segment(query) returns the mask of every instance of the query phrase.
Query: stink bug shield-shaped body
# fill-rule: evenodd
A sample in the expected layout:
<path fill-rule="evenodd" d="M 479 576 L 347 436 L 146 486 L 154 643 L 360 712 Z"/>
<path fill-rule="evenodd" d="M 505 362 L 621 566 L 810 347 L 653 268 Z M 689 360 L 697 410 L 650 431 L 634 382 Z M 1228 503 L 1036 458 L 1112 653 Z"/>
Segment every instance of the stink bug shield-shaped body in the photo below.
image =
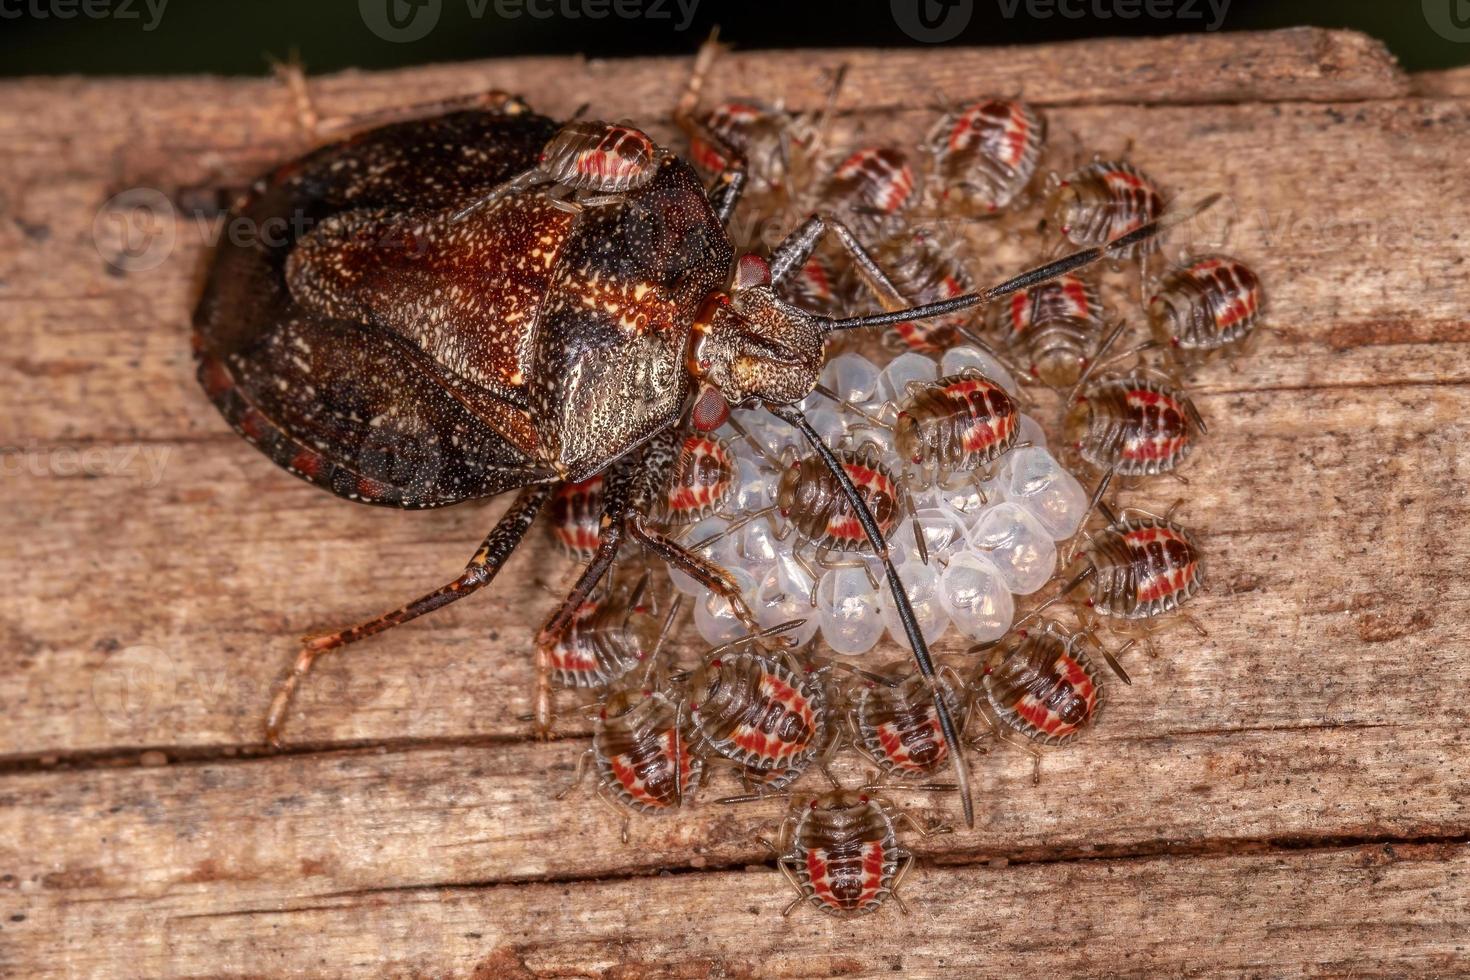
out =
<path fill-rule="evenodd" d="M 849 690 L 847 720 L 854 745 L 888 777 L 902 778 L 931 774 L 947 761 L 948 752 L 934 704 L 934 690 L 921 675 L 897 663 L 884 672 L 869 678 L 857 677 Z M 965 713 L 959 693 L 963 686 L 947 667 L 942 669 L 937 689 L 963 729 Z"/>
<path fill-rule="evenodd" d="M 770 845 L 777 855 L 777 866 L 798 894 L 783 911 L 784 916 L 804 902 L 835 917 L 850 918 L 876 912 L 890 896 L 908 913 L 899 892 L 914 858 L 898 841 L 897 826 L 902 821 L 924 836 L 947 832 L 947 828 L 924 829 L 908 814 L 886 800 L 856 791 L 839 789 L 822 795 L 794 800 L 789 814 L 782 824 L 777 842 Z"/>
<path fill-rule="evenodd" d="M 1074 451 L 1091 467 L 1126 477 L 1149 476 L 1174 471 L 1187 457 L 1206 426 L 1188 395 L 1158 380 L 1140 375 L 1095 381 L 1075 396 L 1065 421 L 1066 436 Z"/>
<path fill-rule="evenodd" d="M 695 731 L 700 751 L 713 752 L 759 775 L 801 767 L 810 762 L 823 746 L 826 729 L 826 697 L 819 677 L 798 672 L 777 658 L 749 651 L 722 653 L 706 660 L 688 679 L 684 704 Z"/>
<path fill-rule="evenodd" d="M 277 168 L 255 183 L 236 214 L 262 228 L 284 223 L 289 234 L 266 245 L 225 242 L 216 254 L 194 321 L 201 385 L 236 431 L 292 473 L 349 500 L 408 508 L 444 506 L 516 490 L 518 496 L 459 576 L 407 605 L 350 628 L 307 640 L 268 714 L 267 737 L 275 742 L 292 693 L 322 653 L 388 629 L 472 593 L 493 580 L 557 484 L 605 475 L 598 550 L 541 638 L 563 631 L 606 573 L 626 535 L 736 602 L 739 592 L 726 573 L 681 549 L 647 523 L 675 459 L 682 420 L 719 424 L 718 403 L 760 405 L 799 428 L 834 472 L 841 468 L 794 404 L 812 392 L 821 368 L 825 335 L 958 312 L 1134 245 L 1157 230 L 1150 226 L 973 295 L 872 317 L 824 319 L 778 299 L 774 290 L 830 232 L 870 278 L 884 275 L 844 225 L 814 215 L 774 251 L 770 265 L 742 262 L 732 284 L 733 251 L 725 227 L 745 180 L 740 154 L 707 192 L 689 165 L 661 147 L 648 155 L 643 134 L 622 126 L 558 125 L 510 97 L 486 96 L 479 107 L 385 126 L 333 144 Z M 895 569 L 886 561 L 886 577 L 924 675 L 935 672 Z M 880 557 L 888 549 L 846 473 L 838 481 Z M 958 742 L 952 722 L 943 714 L 947 741 Z"/>

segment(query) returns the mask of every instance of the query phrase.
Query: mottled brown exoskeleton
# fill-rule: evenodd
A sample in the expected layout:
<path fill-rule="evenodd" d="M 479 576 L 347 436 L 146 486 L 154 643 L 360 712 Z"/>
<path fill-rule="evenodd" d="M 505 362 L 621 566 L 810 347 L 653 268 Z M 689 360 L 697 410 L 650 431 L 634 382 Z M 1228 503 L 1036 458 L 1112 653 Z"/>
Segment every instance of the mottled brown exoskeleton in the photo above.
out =
<path fill-rule="evenodd" d="M 802 266 L 829 233 L 871 277 L 884 274 L 846 227 L 820 214 L 807 220 L 764 261 L 749 256 L 738 265 L 725 226 L 744 186 L 744 160 L 727 146 L 730 166 L 708 191 L 688 163 L 628 125 L 556 122 L 532 112 L 517 98 L 490 93 L 441 114 L 374 128 L 275 168 L 254 183 L 232 216 L 258 227 L 284 226 L 287 233 L 268 243 L 225 240 L 216 253 L 194 319 L 194 343 L 203 389 L 239 433 L 289 472 L 349 500 L 407 508 L 446 506 L 517 490 L 517 496 L 465 568 L 448 584 L 380 617 L 306 641 L 267 715 L 267 739 L 277 743 L 290 697 L 319 656 L 456 601 L 492 581 L 558 484 L 605 476 L 598 551 L 541 634 L 543 641 L 563 632 L 606 573 L 626 537 L 691 575 L 754 623 L 728 573 L 680 547 L 648 522 L 686 426 L 717 426 L 730 405 L 763 406 L 795 426 L 840 471 L 796 405 L 812 391 L 822 366 L 824 338 L 836 332 L 955 313 L 1134 245 L 1157 229 L 1150 227 L 975 294 L 901 313 L 839 319 L 815 316 L 778 298 L 774 286 Z M 892 562 L 887 573 L 900 618 L 926 676 L 934 667 Z M 887 549 L 856 488 L 843 472 L 837 480 L 881 557 Z M 716 141 L 688 106 L 681 105 L 678 122 Z"/>

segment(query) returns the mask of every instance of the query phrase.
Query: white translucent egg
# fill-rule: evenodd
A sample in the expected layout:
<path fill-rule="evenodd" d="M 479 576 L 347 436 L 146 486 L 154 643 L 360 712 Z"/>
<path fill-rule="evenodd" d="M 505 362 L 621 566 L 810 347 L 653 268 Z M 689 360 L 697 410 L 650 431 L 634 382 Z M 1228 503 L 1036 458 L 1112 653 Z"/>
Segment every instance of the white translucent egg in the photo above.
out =
<path fill-rule="evenodd" d="M 1000 638 L 1009 628 L 1014 616 L 1014 601 L 1007 582 L 998 567 L 986 555 L 965 551 L 953 556 L 941 576 L 939 597 L 944 609 L 958 630 L 975 640 L 983 642 Z"/>
<path fill-rule="evenodd" d="M 746 627 L 735 615 L 728 602 L 724 598 L 706 592 L 703 599 L 695 604 L 694 619 L 697 630 L 705 641 L 712 645 L 722 644 L 746 633 Z M 755 581 L 746 571 L 731 567 L 728 572 L 749 602 L 755 591 Z"/>
<path fill-rule="evenodd" d="M 804 644 L 813 637 L 822 623 L 817 608 L 810 603 L 814 583 L 809 575 L 787 554 L 766 571 L 757 585 L 751 606 L 757 621 L 762 627 L 770 627 L 796 620 L 803 621 L 801 626 L 784 635 L 794 637 L 799 644 Z"/>
<path fill-rule="evenodd" d="M 737 469 L 729 506 L 734 513 L 759 511 L 773 503 L 778 476 L 767 468 L 759 461 L 749 456 L 737 455 L 736 461 Z M 737 437 L 736 442 L 744 442 Z"/>
<path fill-rule="evenodd" d="M 777 540 L 775 533 L 768 519 L 763 517 L 749 521 L 732 533 L 733 545 L 733 560 L 742 567 L 751 566 L 765 567 L 775 562 L 778 555 L 790 548 L 790 540 L 784 543 Z"/>
<path fill-rule="evenodd" d="M 1011 592 L 1020 595 L 1028 595 L 1038 590 L 1049 580 L 1056 567 L 1056 549 L 1052 537 L 1037 519 L 1018 504 L 1008 501 L 987 509 L 970 533 L 970 542 L 973 549 L 984 552 L 998 568 Z"/>
<path fill-rule="evenodd" d="M 736 565 L 732 537 L 726 533 L 728 525 L 722 518 L 712 515 L 692 526 L 680 539 L 681 545 L 723 567 Z M 670 577 L 676 589 L 685 595 L 694 596 L 702 595 L 705 591 L 704 586 L 686 573 L 671 566 L 669 566 Z M 696 547 L 708 540 L 708 544 Z"/>
<path fill-rule="evenodd" d="M 909 352 L 901 355 L 889 363 L 881 372 L 879 378 L 879 400 L 900 403 L 908 396 L 907 386 L 910 381 L 926 382 L 935 380 L 938 376 L 938 367 L 930 357 L 914 352 Z"/>
<path fill-rule="evenodd" d="M 999 501 L 998 498 L 989 493 L 989 488 L 979 488 L 969 482 L 960 482 L 954 490 L 947 490 L 939 486 L 934 487 L 925 495 L 923 505 L 916 502 L 916 506 L 936 507 L 950 511 L 968 528 L 972 526 L 987 506 Z M 982 495 L 982 489 L 987 491 Z"/>
<path fill-rule="evenodd" d="M 822 438 L 828 446 L 834 446 L 840 443 L 846 431 L 848 421 L 859 418 L 825 398 L 819 398 L 809 410 L 804 410 L 807 420 Z"/>
<path fill-rule="evenodd" d="M 879 608 L 877 593 L 862 568 L 840 568 L 826 571 L 819 584 L 817 595 L 819 614 L 823 636 L 836 653 L 853 656 L 865 653 L 874 647 L 883 634 L 885 627 Z"/>
<path fill-rule="evenodd" d="M 967 527 L 961 516 L 947 508 L 937 507 L 925 507 L 917 510 L 912 518 L 906 517 L 895 534 L 893 550 L 902 554 L 905 562 L 919 559 L 913 528 L 916 520 L 923 535 L 929 561 L 942 563 L 948 556 L 968 546 L 966 537 Z"/>
<path fill-rule="evenodd" d="M 849 352 L 839 355 L 826 363 L 819 377 L 822 384 L 848 400 L 864 406 L 875 404 L 878 399 L 878 386 L 879 368 L 866 358 L 858 354 Z"/>
<path fill-rule="evenodd" d="M 922 565 L 916 562 L 905 563 L 900 576 L 922 634 L 928 643 L 935 643 L 948 628 L 949 620 L 939 599 L 939 570 L 936 564 Z M 889 589 L 885 582 L 878 593 L 881 616 L 891 638 L 899 644 L 906 644 L 907 640 Z"/>
<path fill-rule="evenodd" d="M 974 346 L 959 346 L 946 351 L 941 362 L 941 371 L 944 376 L 956 374 L 969 367 L 976 368 L 981 374 L 997 383 L 1009 393 L 1014 396 L 1018 394 L 1018 386 L 1011 373 L 992 356 Z"/>
<path fill-rule="evenodd" d="M 1005 498 L 1023 507 L 1037 519 L 1054 540 L 1070 538 L 1076 531 L 1086 512 L 1089 498 L 1086 489 L 1044 448 L 1030 447 L 1011 451 L 1006 469 Z"/>
<path fill-rule="evenodd" d="M 1048 445 L 1046 435 L 1039 422 L 1028 414 L 1020 414 L 1018 442 L 1029 442 L 1034 446 L 1044 448 Z"/>

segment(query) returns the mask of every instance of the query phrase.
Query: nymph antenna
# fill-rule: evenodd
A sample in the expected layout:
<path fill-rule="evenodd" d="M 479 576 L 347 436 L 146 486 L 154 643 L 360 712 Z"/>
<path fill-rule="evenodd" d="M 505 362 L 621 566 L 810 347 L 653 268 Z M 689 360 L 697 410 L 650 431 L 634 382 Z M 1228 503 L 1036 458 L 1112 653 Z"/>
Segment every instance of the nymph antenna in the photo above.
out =
<path fill-rule="evenodd" d="M 1190 207 L 1164 216 L 1101 245 L 1079 251 L 1050 263 L 1029 270 L 1001 283 L 979 291 L 950 299 L 880 314 L 842 318 L 820 318 L 819 323 L 824 334 L 892 324 L 949 315 L 983 305 L 1003 296 L 1022 290 L 1106 258 L 1120 256 L 1130 248 L 1159 234 L 1168 228 L 1191 219 L 1215 203 L 1221 195 L 1214 193 Z"/>

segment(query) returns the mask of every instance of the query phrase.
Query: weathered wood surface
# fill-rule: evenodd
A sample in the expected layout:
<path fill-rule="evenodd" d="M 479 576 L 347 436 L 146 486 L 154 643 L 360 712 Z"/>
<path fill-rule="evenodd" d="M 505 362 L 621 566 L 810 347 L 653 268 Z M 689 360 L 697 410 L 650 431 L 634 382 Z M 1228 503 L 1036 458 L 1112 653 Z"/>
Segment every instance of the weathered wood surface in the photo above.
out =
<path fill-rule="evenodd" d="M 346 505 L 288 478 L 230 434 L 193 383 L 186 324 L 211 228 L 181 214 L 167 261 L 143 272 L 109 269 L 118 241 L 93 219 L 112 194 L 142 186 L 187 199 L 195 187 L 232 186 L 305 145 L 288 93 L 277 82 L 36 80 L 7 84 L 0 102 L 0 446 L 5 447 L 0 535 L 0 974 L 743 975 L 913 972 L 1445 974 L 1470 970 L 1469 796 L 1464 657 L 1469 639 L 1470 301 L 1464 161 L 1470 153 L 1466 73 L 1409 81 L 1375 43 L 1351 34 L 1295 31 L 1011 50 L 735 55 L 723 61 L 710 89 L 815 105 L 844 61 L 841 132 L 911 136 L 928 124 L 933 93 L 1019 92 L 1047 105 L 1053 128 L 1093 147 L 1122 149 L 1178 191 L 1226 193 L 1219 215 L 1193 229 L 1255 263 L 1270 289 L 1270 334 L 1238 372 L 1214 366 L 1199 376 L 1210 441 L 1190 472 L 1188 518 L 1206 531 L 1216 589 L 1196 606 L 1210 638 L 1171 632 L 1165 657 L 1139 660 L 1090 739 L 1050 758 L 1038 789 L 1020 753 L 996 752 L 976 763 L 980 827 L 914 845 L 925 861 L 906 891 L 915 913 L 844 925 L 804 911 L 782 921 L 783 885 L 748 829 L 779 809 L 703 807 L 668 821 L 634 821 L 632 846 L 619 843 L 615 819 L 584 793 L 554 802 L 585 742 L 577 719 L 549 746 L 525 741 L 530 633 L 570 569 L 536 540 L 493 591 L 324 664 L 302 697 L 285 755 L 260 749 L 260 713 L 298 633 L 378 611 L 455 572 L 499 506 L 410 515 Z M 596 113 L 662 124 L 688 61 L 578 62 L 525 60 L 312 80 L 319 108 L 334 115 L 493 86 L 523 90 L 553 115 L 591 99 Z M 1006 251 L 984 273 L 1016 268 Z"/>

